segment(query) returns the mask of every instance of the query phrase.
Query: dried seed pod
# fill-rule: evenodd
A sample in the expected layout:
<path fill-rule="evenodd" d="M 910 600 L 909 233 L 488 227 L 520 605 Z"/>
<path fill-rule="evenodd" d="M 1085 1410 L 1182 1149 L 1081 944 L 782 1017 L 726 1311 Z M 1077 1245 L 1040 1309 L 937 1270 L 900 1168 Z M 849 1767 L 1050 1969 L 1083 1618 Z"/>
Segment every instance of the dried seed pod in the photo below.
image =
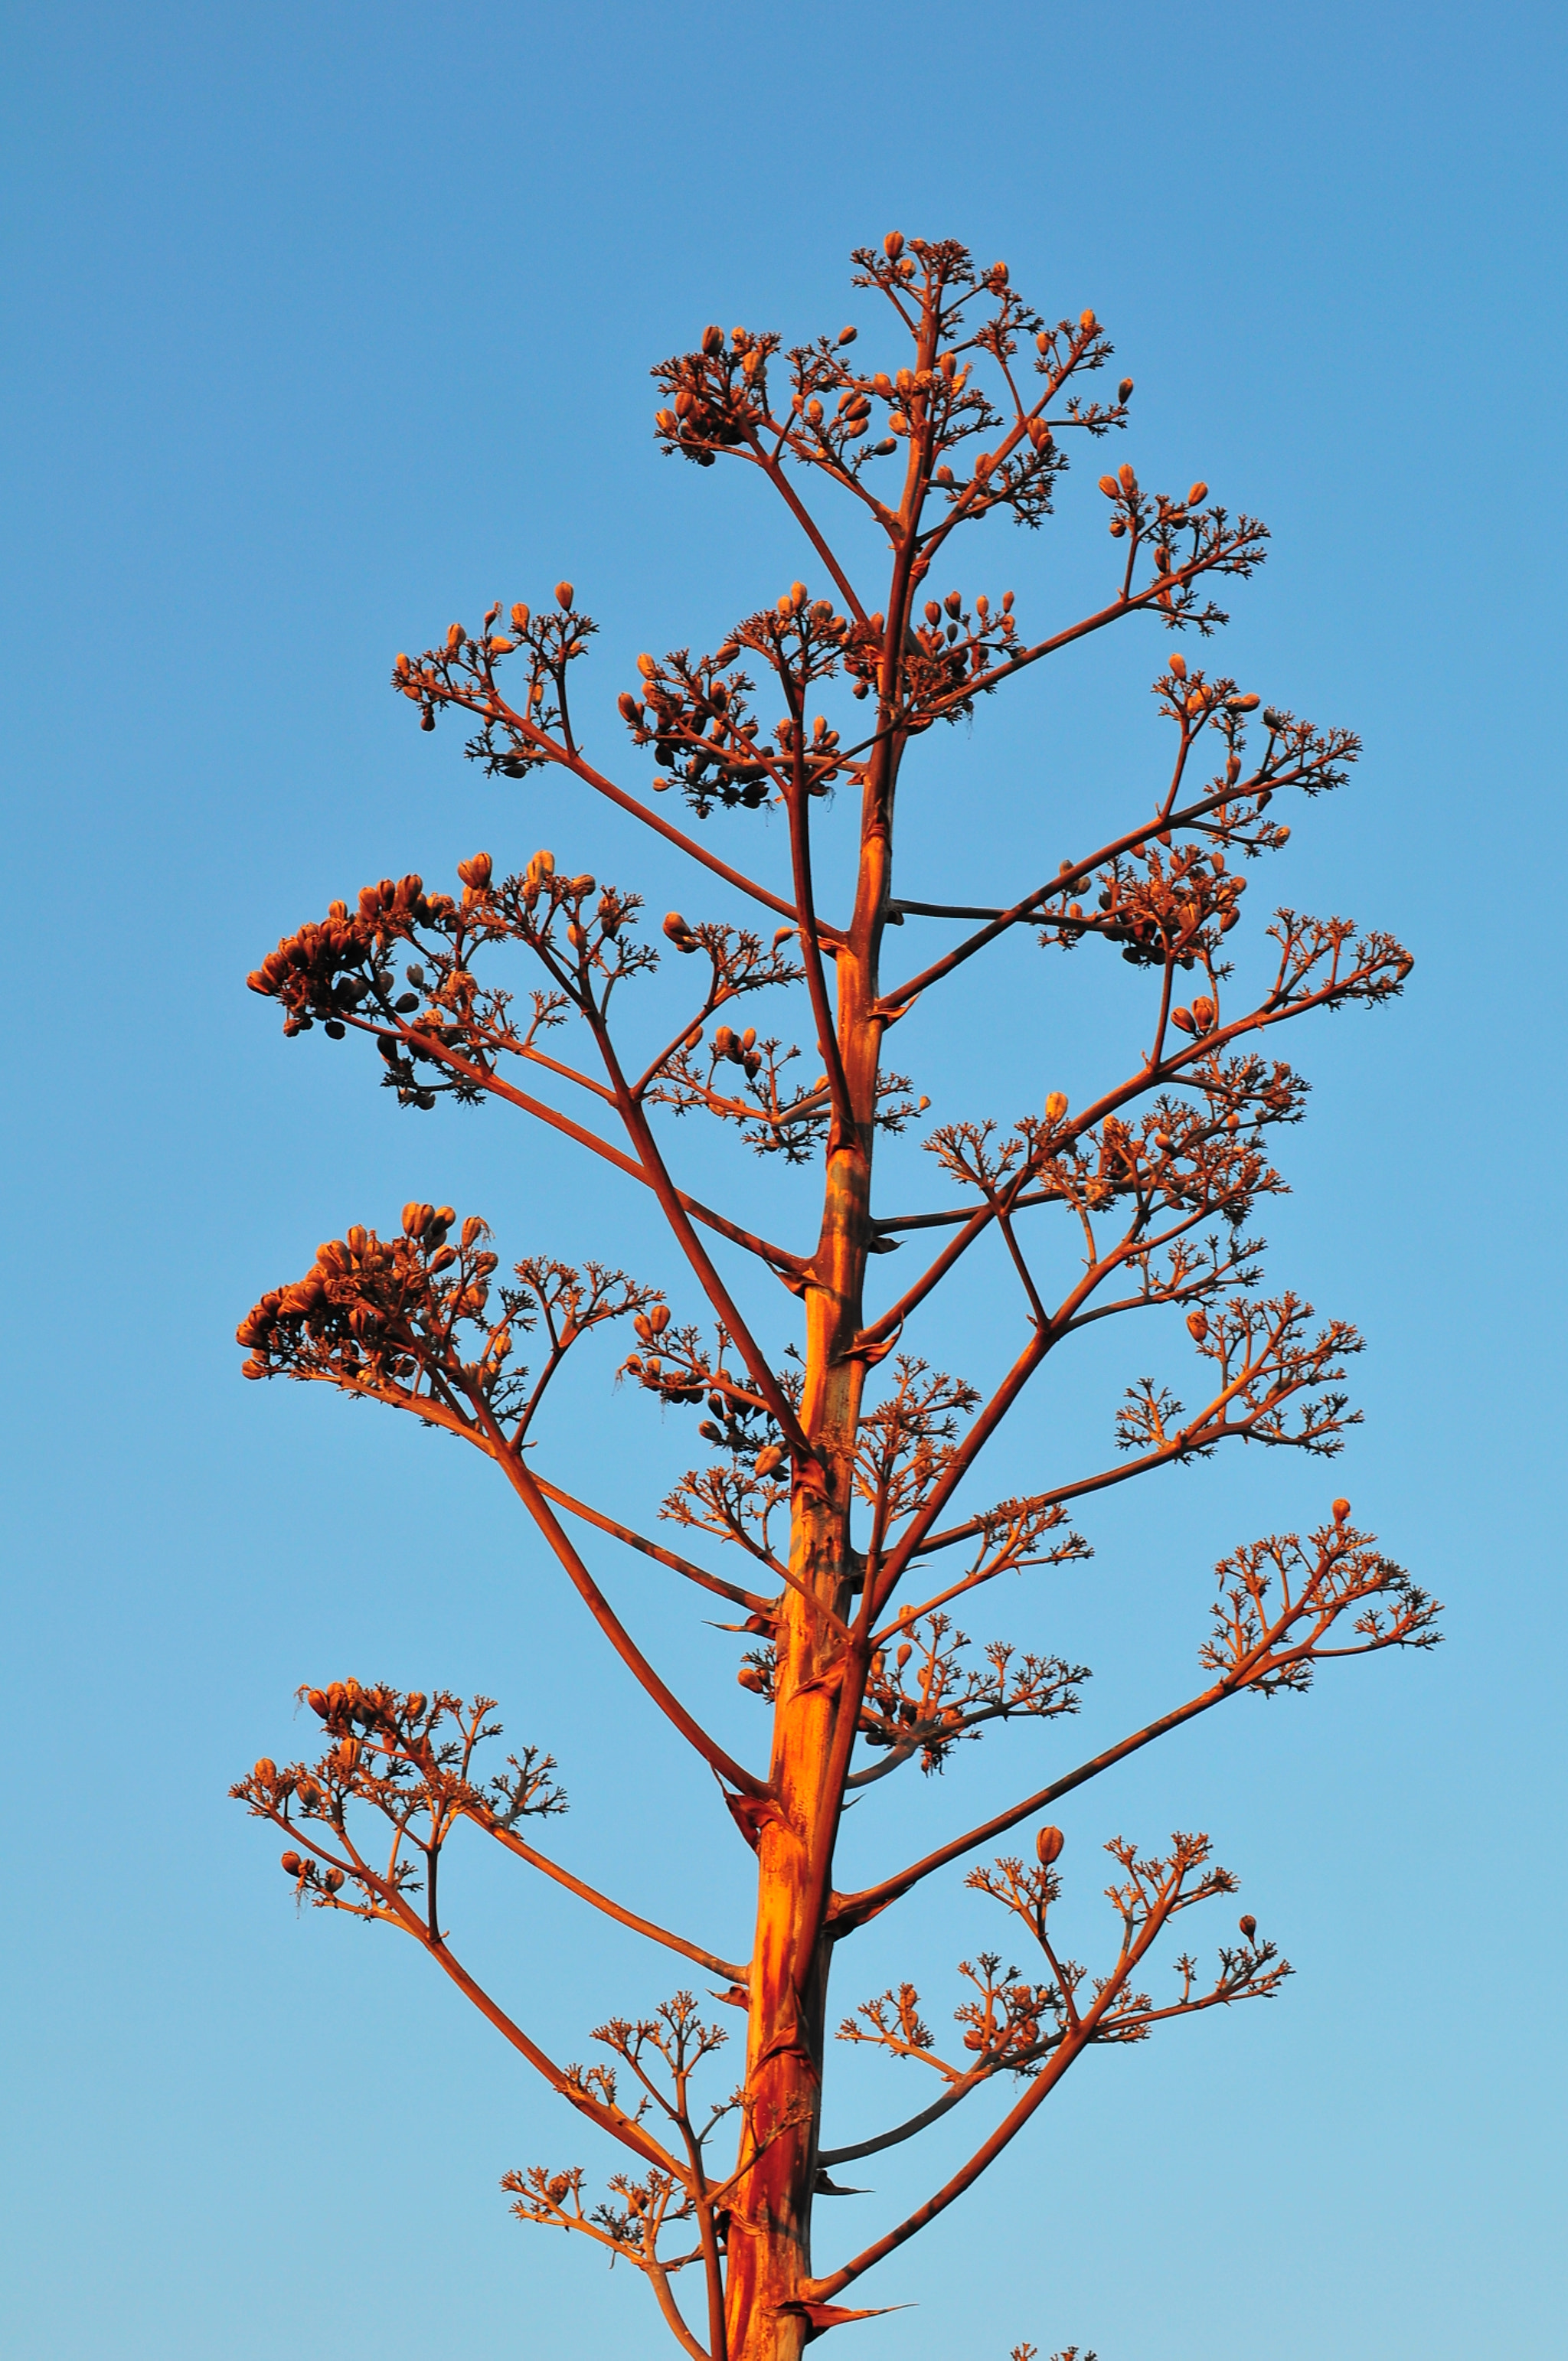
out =
<path fill-rule="evenodd" d="M 280 1857 L 280 1865 L 289 1875 L 295 1877 L 299 1876 L 303 1866 L 302 1856 L 296 1851 L 291 1849 L 284 1851 Z"/>
<path fill-rule="evenodd" d="M 1200 1305 L 1189 1314 L 1186 1324 L 1195 1342 L 1202 1345 L 1208 1334 L 1209 1324 L 1206 1311 Z"/>

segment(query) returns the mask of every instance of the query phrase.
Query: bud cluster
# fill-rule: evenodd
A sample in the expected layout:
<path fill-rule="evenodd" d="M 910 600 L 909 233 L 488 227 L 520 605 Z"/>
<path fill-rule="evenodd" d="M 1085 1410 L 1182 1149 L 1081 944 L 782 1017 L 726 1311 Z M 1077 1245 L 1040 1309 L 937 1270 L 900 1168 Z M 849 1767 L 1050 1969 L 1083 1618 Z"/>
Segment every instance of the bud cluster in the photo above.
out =
<path fill-rule="evenodd" d="M 872 1656 L 858 1723 L 859 1734 L 871 1748 L 885 1751 L 886 1760 L 850 1779 L 850 1787 L 868 1784 L 917 1755 L 924 1773 L 941 1771 L 959 1741 L 978 1738 L 985 1722 L 1014 1717 L 1052 1718 L 1079 1711 L 1077 1685 L 1090 1676 L 1088 1668 L 1027 1653 L 1015 1660 L 1013 1647 L 998 1641 L 985 1647 L 983 1668 L 960 1663 L 972 1642 L 940 1611 L 900 1619 L 897 1643 L 879 1646 Z"/>
<path fill-rule="evenodd" d="M 562 758 L 571 749 L 566 685 L 567 667 L 583 654 L 598 625 L 574 606 L 574 585 L 565 580 L 556 586 L 554 608 L 534 612 L 522 601 L 511 605 L 508 629 L 497 630 L 501 604 L 492 604 L 477 636 L 454 622 L 444 642 L 414 659 L 400 653 L 393 668 L 392 686 L 419 706 L 422 729 L 433 730 L 437 710 L 447 705 L 477 715 L 482 727 L 465 750 L 492 773 L 516 777 Z M 504 697 L 497 682 L 497 668 L 516 653 L 523 657 L 528 678 L 521 690 Z"/>

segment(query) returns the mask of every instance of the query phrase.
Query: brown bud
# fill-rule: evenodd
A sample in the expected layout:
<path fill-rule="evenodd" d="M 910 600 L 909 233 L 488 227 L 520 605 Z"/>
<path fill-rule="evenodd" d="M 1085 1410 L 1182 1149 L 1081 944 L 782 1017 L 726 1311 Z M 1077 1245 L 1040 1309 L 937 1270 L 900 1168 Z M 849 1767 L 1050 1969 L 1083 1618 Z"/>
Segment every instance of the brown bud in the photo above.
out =
<path fill-rule="evenodd" d="M 1045 1115 L 1047 1121 L 1054 1125 L 1063 1121 L 1068 1112 L 1069 1103 L 1067 1094 L 1056 1090 L 1048 1094 L 1045 1103 Z"/>
<path fill-rule="evenodd" d="M 1209 1325 L 1207 1313 L 1201 1305 L 1189 1314 L 1186 1324 L 1193 1339 L 1201 1345 L 1207 1337 Z"/>
<path fill-rule="evenodd" d="M 415 1691 L 409 1694 L 405 1703 L 406 1719 L 411 1721 L 416 1721 L 423 1718 L 427 1702 L 424 1693 Z"/>
<path fill-rule="evenodd" d="M 574 588 L 570 581 L 564 579 L 555 586 L 555 596 L 557 603 L 563 611 L 570 610 L 573 602 Z"/>
<path fill-rule="evenodd" d="M 301 1855 L 292 1849 L 284 1851 L 280 1857 L 280 1864 L 288 1875 L 298 1877 L 303 1865 Z"/>
<path fill-rule="evenodd" d="M 1134 380 L 1129 378 L 1124 378 L 1118 386 L 1117 398 L 1119 403 L 1125 404 L 1131 397 L 1134 390 Z"/>
<path fill-rule="evenodd" d="M 889 260 L 896 261 L 902 254 L 905 247 L 905 239 L 902 232 L 893 231 L 885 235 L 883 242 L 884 252 Z"/>
<path fill-rule="evenodd" d="M 1037 1834 L 1036 1847 L 1037 1858 L 1043 1867 L 1050 1867 L 1061 1854 L 1065 1842 L 1064 1833 L 1058 1827 L 1048 1825 L 1042 1828 Z"/>
<path fill-rule="evenodd" d="M 322 1873 L 323 1883 L 329 1891 L 335 1893 L 339 1891 L 345 1883 L 345 1873 L 342 1869 L 333 1865 L 326 1868 Z"/>
<path fill-rule="evenodd" d="M 786 1455 L 783 1447 L 777 1444 L 770 1444 L 759 1453 L 754 1463 L 754 1473 L 762 1479 L 773 1475 L 784 1465 Z"/>
<path fill-rule="evenodd" d="M 1239 1930 L 1249 1947 L 1254 1943 L 1256 1933 L 1257 1921 L 1251 1913 L 1242 1915 L 1238 1922 Z"/>
<path fill-rule="evenodd" d="M 1186 658 L 1179 650 L 1170 654 L 1168 668 L 1171 675 L 1179 681 L 1185 681 L 1188 675 L 1188 667 Z"/>
<path fill-rule="evenodd" d="M 722 328 L 716 324 L 710 324 L 705 329 L 702 340 L 702 349 L 705 355 L 713 356 L 721 351 L 725 342 Z"/>
<path fill-rule="evenodd" d="M 1351 1512 L 1351 1504 L 1347 1499 L 1338 1498 L 1332 1503 L 1332 1513 L 1336 1525 L 1343 1526 L 1349 1519 Z"/>
<path fill-rule="evenodd" d="M 325 1718 L 330 1708 L 330 1701 L 326 1693 L 318 1688 L 308 1692 L 306 1701 L 313 1711 L 322 1718 Z"/>
<path fill-rule="evenodd" d="M 276 1764 L 270 1758 L 261 1758 L 254 1764 L 253 1778 L 259 1786 L 270 1786 L 276 1777 Z"/>
<path fill-rule="evenodd" d="M 1208 489 L 1206 482 L 1200 480 L 1194 482 L 1190 488 L 1188 497 L 1188 506 L 1195 506 L 1200 505 L 1207 496 Z"/>

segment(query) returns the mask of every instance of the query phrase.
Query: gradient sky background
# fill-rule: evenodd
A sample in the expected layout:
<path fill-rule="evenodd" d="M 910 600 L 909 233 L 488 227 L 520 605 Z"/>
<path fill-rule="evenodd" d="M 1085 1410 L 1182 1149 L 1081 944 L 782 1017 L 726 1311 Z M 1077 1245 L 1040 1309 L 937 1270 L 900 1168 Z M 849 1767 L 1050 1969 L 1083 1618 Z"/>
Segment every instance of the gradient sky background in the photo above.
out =
<path fill-rule="evenodd" d="M 1218 659 L 1256 688 L 1364 732 L 1367 756 L 1350 791 L 1294 816 L 1264 898 L 1339 907 L 1398 931 L 1418 967 L 1395 1012 L 1300 1029 L 1310 1121 L 1286 1141 L 1272 1274 L 1365 1323 L 1366 1424 L 1335 1468 L 1238 1458 L 1138 1488 L 1085 1512 L 1091 1566 L 975 1619 L 1095 1664 L 1079 1729 L 1016 1730 L 864 1812 L 847 1849 L 890 1865 L 1178 1697 L 1223 1550 L 1339 1490 L 1450 1606 L 1448 1645 L 1431 1657 L 1342 1667 L 1310 1700 L 1240 1704 L 1064 1809 L 1075 1927 L 1096 1940 L 1097 1845 L 1188 1825 L 1210 1831 L 1300 1973 L 1277 2004 L 1172 2027 L 1144 2048 L 1086 2059 L 1005 2177 L 866 2284 L 864 2301 L 919 2306 L 846 2333 L 865 2361 L 996 2361 L 1025 2336 L 1108 2361 L 1530 2361 L 1562 2351 L 1562 1153 L 1556 934 L 1561 887 L 1563 16 L 1544 6 L 356 5 L 9 9 L 5 111 L 12 1013 L 5 2344 L 17 2361 L 358 2361 L 390 2351 L 640 2357 L 666 2348 L 630 2275 L 509 2222 L 497 2180 L 508 2165 L 592 2154 L 424 1962 L 349 1924 L 295 1919 L 274 1845 L 224 1799 L 257 1752 L 291 1750 L 291 1688 L 348 1670 L 412 1684 L 483 1686 L 559 1758 L 575 1804 L 559 1848 L 724 1945 L 747 1939 L 711 1790 L 610 1672 L 483 1466 L 399 1422 L 293 1389 L 242 1385 L 236 1318 L 356 1218 L 387 1224 L 407 1195 L 451 1198 L 513 1250 L 592 1251 L 675 1276 L 643 1209 L 493 1111 L 400 1118 L 366 1060 L 288 1043 L 243 972 L 286 929 L 368 877 L 417 866 L 432 879 L 481 842 L 509 864 L 551 843 L 571 865 L 696 899 L 663 861 L 549 786 L 492 785 L 384 686 L 389 655 L 561 576 L 601 620 L 594 684 L 608 704 L 641 646 L 710 644 L 806 564 L 749 484 L 662 461 L 648 434 L 648 367 L 710 320 L 780 326 L 787 340 L 872 315 L 847 290 L 847 250 L 894 225 L 1001 253 L 1044 311 L 1094 304 L 1136 382 L 1135 462 L 1266 517 L 1275 550 Z M 905 889 L 990 898 L 1049 873 L 1100 811 L 1139 807 L 1161 755 L 1154 632 L 1096 642 L 925 751 L 908 773 Z M 1005 1027 L 956 1004 L 901 1052 L 945 1115 L 1035 1104 L 1141 1036 L 1118 966 L 1067 988 L 1027 944 L 1000 961 Z M 455 1928 L 564 2054 L 668 1988 L 665 1971 L 477 1861 L 451 1881 Z M 551 1464 L 635 1509 L 685 1463 L 687 1437 L 624 1396 L 605 1366 L 557 1429 Z M 1150 1367 L 1179 1382 L 1176 1337 L 1122 1342 L 1033 1401 L 999 1456 L 997 1489 L 1102 1447 L 1119 1384 Z M 988 1927 L 954 1875 L 840 1971 L 844 2004 L 913 1971 L 939 2021 Z M 1037 538 L 996 526 L 976 579 L 1063 616 L 1103 577 L 1091 464 Z M 735 1743 L 756 1747 L 729 1642 L 686 1619 L 671 1661 Z M 823 2225 L 822 2253 L 860 2243 L 959 2152 L 938 2139 Z M 1004 1293 L 994 1272 L 931 1335 L 982 1376 L 997 1352 Z M 847 2079 L 831 2136 L 908 2112 L 910 2084 L 869 2067 Z M 799 1201 L 782 1177 L 713 1155 L 781 1225 Z M 611 1566 L 640 1629 L 647 1578 Z"/>

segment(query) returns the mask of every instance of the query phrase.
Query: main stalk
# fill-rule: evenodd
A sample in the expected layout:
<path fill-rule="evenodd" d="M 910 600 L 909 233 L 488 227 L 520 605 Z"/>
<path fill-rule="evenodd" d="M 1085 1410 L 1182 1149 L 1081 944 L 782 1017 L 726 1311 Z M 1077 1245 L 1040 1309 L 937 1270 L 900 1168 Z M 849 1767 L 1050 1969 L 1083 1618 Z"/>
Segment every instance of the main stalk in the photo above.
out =
<path fill-rule="evenodd" d="M 817 2175 L 830 1943 L 824 1936 L 835 1840 L 869 1658 L 870 1620 L 850 1534 L 856 1441 L 866 1363 L 853 1349 L 861 1326 L 883 1019 L 876 1013 L 879 950 L 890 883 L 893 790 L 899 748 L 885 738 L 865 782 L 855 915 L 836 964 L 837 1038 L 851 1121 L 835 1121 L 828 1147 L 820 1240 L 805 1286 L 806 1361 L 801 1422 L 817 1464 L 795 1471 L 792 1503 L 790 1585 L 781 1606 L 777 1635 L 770 1802 L 757 1829 L 758 1899 L 750 1997 L 744 2142 L 755 2159 L 738 2186 L 728 2229 L 727 2361 L 798 2361 L 811 2326 L 799 2292 L 811 2274 L 811 2207 Z"/>

